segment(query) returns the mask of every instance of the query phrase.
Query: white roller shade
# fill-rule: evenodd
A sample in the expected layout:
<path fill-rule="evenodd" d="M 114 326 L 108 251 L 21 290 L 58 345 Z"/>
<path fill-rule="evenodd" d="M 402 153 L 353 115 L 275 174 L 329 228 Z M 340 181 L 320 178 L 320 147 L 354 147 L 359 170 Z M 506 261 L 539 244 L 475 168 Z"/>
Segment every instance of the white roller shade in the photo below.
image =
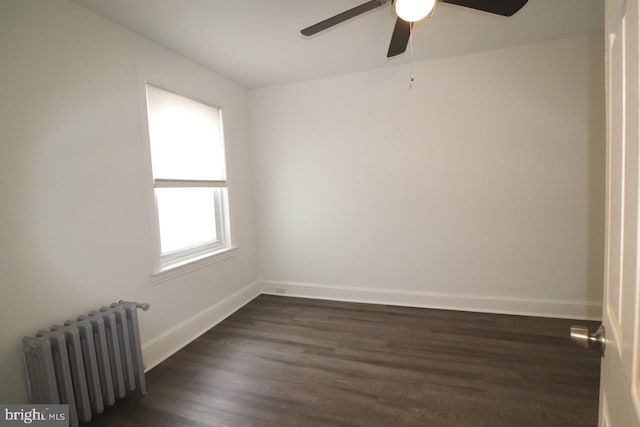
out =
<path fill-rule="evenodd" d="M 146 84 L 152 165 L 154 179 L 199 180 L 226 181 L 226 176 L 221 114 L 221 110 L 149 84 Z"/>

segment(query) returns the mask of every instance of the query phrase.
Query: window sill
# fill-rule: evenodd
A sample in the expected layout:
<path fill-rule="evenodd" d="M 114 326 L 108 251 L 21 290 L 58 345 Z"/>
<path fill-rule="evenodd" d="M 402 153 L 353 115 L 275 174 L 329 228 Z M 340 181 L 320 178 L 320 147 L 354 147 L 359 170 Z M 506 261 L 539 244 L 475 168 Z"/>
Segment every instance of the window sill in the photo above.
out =
<path fill-rule="evenodd" d="M 208 253 L 186 260 L 165 266 L 159 271 L 154 273 L 151 275 L 152 283 L 156 284 L 164 282 L 185 274 L 202 268 L 212 264 L 217 263 L 235 256 L 238 248 L 236 247 L 230 247 L 213 252 Z"/>

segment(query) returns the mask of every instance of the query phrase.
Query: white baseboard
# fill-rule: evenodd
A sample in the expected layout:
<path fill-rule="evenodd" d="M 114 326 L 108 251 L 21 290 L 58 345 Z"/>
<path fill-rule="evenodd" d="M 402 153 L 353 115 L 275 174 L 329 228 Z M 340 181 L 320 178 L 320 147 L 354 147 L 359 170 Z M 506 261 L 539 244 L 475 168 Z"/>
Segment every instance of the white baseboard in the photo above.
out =
<path fill-rule="evenodd" d="M 602 307 L 601 302 L 584 302 L 576 301 L 461 295 L 414 291 L 337 286 L 294 282 L 263 280 L 248 285 L 210 307 L 181 322 L 166 332 L 142 344 L 143 357 L 146 365 L 146 371 L 150 370 L 261 294 L 265 294 L 353 302 L 480 312 L 591 320 L 600 320 Z"/>
<path fill-rule="evenodd" d="M 547 317 L 589 320 L 601 320 L 602 305 L 600 302 L 591 302 L 543 299 L 538 299 L 449 294 L 428 292 L 336 286 L 328 285 L 281 281 L 259 280 L 261 293 L 265 294 L 366 303 L 466 311 Z"/>
<path fill-rule="evenodd" d="M 248 303 L 260 294 L 260 288 L 258 282 L 254 282 L 208 308 L 181 322 L 166 332 L 148 341 L 142 345 L 143 358 L 146 366 L 145 371 L 148 371 L 166 359 Z"/>

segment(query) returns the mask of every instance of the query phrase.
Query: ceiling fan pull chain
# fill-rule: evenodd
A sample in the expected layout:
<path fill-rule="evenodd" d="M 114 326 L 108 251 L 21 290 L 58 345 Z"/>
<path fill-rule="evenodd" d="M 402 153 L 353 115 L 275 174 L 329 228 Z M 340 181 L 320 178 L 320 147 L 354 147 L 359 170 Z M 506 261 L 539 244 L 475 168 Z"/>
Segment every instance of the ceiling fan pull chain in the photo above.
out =
<path fill-rule="evenodd" d="M 410 51 L 410 76 L 409 89 L 412 90 L 415 77 L 413 71 L 413 23 L 410 23 L 410 35 L 409 39 Z"/>

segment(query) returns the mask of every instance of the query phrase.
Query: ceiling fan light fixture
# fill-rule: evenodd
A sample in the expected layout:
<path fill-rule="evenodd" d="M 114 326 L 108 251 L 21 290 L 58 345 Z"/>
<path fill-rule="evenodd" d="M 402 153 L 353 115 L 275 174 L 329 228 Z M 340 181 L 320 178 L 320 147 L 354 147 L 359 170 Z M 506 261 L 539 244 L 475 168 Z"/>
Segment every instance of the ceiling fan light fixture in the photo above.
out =
<path fill-rule="evenodd" d="M 395 0 L 395 10 L 398 17 L 408 22 L 416 22 L 421 20 L 430 15 L 433 11 L 436 5 L 436 0 Z"/>

